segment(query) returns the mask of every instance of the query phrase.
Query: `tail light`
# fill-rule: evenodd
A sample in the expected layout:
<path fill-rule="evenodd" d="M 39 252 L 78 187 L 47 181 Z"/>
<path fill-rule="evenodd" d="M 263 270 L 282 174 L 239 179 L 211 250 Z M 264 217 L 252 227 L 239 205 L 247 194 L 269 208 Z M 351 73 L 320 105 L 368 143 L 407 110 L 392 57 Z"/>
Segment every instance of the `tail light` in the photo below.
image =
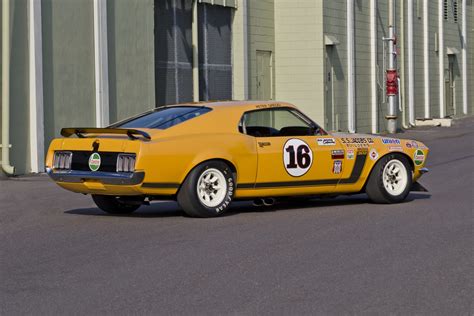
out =
<path fill-rule="evenodd" d="M 133 172 L 135 169 L 136 155 L 134 154 L 118 154 L 117 158 L 117 162 L 116 171 L 119 172 Z"/>
<path fill-rule="evenodd" d="M 64 151 L 56 151 L 54 154 L 53 167 L 54 169 L 65 170 L 70 170 L 71 168 L 72 156 L 72 152 Z"/>

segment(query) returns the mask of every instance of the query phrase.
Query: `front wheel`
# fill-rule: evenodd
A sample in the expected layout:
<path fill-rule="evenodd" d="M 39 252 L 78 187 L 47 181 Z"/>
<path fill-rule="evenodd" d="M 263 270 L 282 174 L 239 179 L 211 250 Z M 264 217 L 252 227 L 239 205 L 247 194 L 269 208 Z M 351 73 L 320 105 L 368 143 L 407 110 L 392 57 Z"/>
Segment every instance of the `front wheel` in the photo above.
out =
<path fill-rule="evenodd" d="M 381 158 L 374 167 L 369 177 L 366 188 L 366 192 L 371 200 L 375 203 L 381 203 L 385 204 L 394 203 L 398 203 L 404 200 L 407 196 L 412 185 L 412 169 L 406 157 L 396 154 L 391 154 Z"/>
<path fill-rule="evenodd" d="M 125 214 L 129 214 L 133 212 L 139 208 L 143 201 L 143 197 L 128 197 L 128 198 L 112 196 L 102 195 L 97 195 L 93 194 L 92 197 L 93 200 L 98 207 L 105 212 L 111 214 L 119 214 L 123 215 Z"/>
<path fill-rule="evenodd" d="M 235 184 L 234 175 L 228 165 L 220 161 L 209 161 L 201 164 L 194 168 L 187 177 L 179 191 L 177 197 L 178 202 L 183 209 L 189 216 L 196 217 L 215 217 L 224 213 L 231 203 L 235 189 Z"/>

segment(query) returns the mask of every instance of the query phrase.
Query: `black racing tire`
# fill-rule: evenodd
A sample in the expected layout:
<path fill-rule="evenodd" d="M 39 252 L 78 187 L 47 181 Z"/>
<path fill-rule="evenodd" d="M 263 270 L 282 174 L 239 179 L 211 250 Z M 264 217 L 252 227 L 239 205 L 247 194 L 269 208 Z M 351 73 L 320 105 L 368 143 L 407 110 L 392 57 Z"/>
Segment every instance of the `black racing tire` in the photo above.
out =
<path fill-rule="evenodd" d="M 405 156 L 398 154 L 388 154 L 380 159 L 373 168 L 369 177 L 366 187 L 366 192 L 372 202 L 375 203 L 384 204 L 399 203 L 405 200 L 412 186 L 412 168 L 408 160 Z M 387 179 L 393 174 L 387 174 L 394 165 L 396 170 L 399 169 L 400 171 L 394 174 L 391 180 Z M 399 177 L 402 179 L 397 181 Z"/>
<path fill-rule="evenodd" d="M 216 217 L 225 213 L 233 199 L 235 188 L 235 176 L 230 167 L 225 162 L 214 160 L 203 162 L 197 166 L 188 174 L 177 195 L 177 201 L 187 215 L 194 217 L 206 218 L 207 217 Z"/>
<path fill-rule="evenodd" d="M 102 195 L 97 195 L 93 194 L 92 198 L 96 205 L 103 211 L 110 214 L 123 215 L 132 213 L 137 210 L 140 206 L 143 199 L 142 197 L 136 198 L 138 197 L 122 197 Z M 129 201 L 127 204 L 127 199 Z"/>

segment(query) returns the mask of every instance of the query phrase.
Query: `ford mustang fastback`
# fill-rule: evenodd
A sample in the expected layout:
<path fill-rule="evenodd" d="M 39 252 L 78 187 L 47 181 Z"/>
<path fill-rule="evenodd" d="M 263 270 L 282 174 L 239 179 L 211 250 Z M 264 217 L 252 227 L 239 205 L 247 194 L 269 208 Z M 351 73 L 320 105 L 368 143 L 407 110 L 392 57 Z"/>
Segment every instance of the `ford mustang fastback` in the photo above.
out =
<path fill-rule="evenodd" d="M 366 193 L 373 203 L 395 203 L 403 201 L 412 190 L 424 190 L 417 181 L 427 170 L 424 166 L 429 149 L 418 141 L 371 135 L 332 133 L 327 132 L 291 104 L 282 102 L 227 101 L 182 104 L 160 107 L 104 128 L 63 128 L 60 134 L 64 137 L 52 140 L 46 159 L 47 173 L 62 188 L 78 193 L 89 194 L 100 209 L 111 214 L 127 214 L 154 200 L 176 200 L 188 215 L 196 217 L 211 217 L 223 214 L 233 200 L 255 200 L 257 204 L 270 204 L 275 198 L 302 196 L 335 196 L 343 194 Z"/>

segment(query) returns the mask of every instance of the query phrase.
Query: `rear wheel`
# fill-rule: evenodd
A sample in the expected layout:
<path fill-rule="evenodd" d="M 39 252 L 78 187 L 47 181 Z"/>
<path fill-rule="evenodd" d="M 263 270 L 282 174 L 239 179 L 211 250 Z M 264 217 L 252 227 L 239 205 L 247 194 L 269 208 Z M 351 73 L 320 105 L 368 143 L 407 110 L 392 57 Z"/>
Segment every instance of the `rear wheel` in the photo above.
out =
<path fill-rule="evenodd" d="M 230 204 L 232 200 L 235 188 L 234 175 L 228 165 L 220 161 L 208 161 L 199 165 L 190 172 L 178 193 L 177 198 L 179 204 L 188 215 L 194 217 L 214 217 L 223 214 Z"/>
<path fill-rule="evenodd" d="M 133 212 L 139 208 L 143 201 L 143 197 L 123 197 L 100 195 L 92 195 L 92 199 L 99 208 L 105 212 L 111 214 L 129 214 Z"/>
<path fill-rule="evenodd" d="M 396 154 L 391 154 L 381 158 L 374 167 L 369 177 L 366 188 L 366 192 L 371 200 L 375 203 L 382 203 L 386 204 L 391 203 L 398 203 L 404 200 L 407 196 L 412 185 L 412 169 L 406 157 Z"/>

